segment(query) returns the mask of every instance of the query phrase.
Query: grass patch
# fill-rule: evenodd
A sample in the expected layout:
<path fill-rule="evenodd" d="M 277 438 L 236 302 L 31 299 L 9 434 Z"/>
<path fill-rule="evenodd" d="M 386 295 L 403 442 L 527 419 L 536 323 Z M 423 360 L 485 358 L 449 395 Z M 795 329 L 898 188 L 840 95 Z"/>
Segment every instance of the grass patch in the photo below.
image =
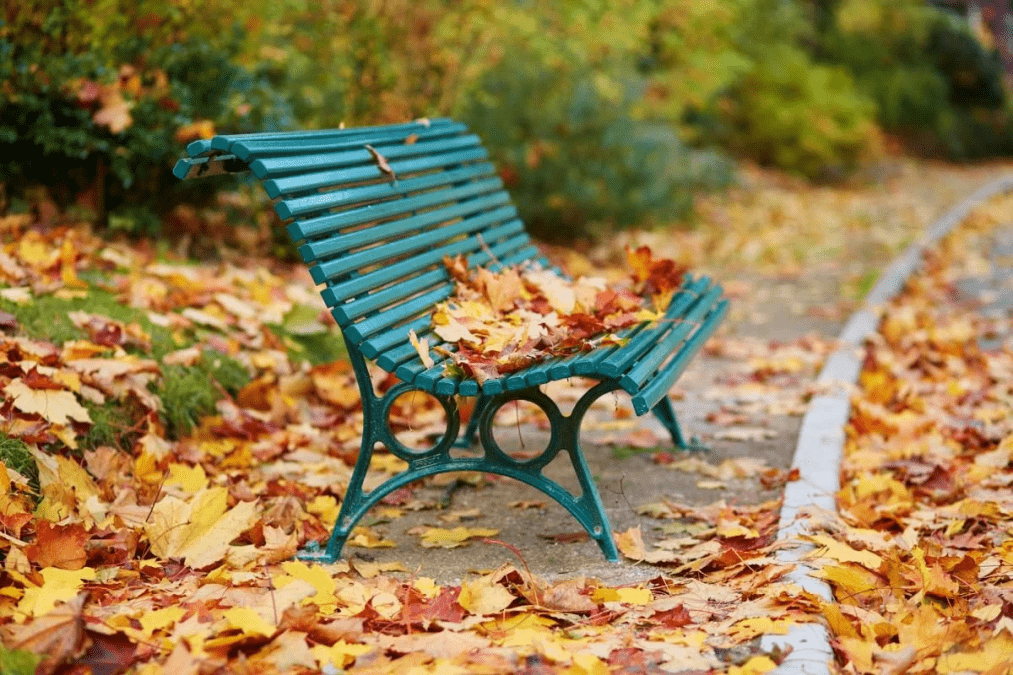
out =
<path fill-rule="evenodd" d="M 0 463 L 28 478 L 34 489 L 38 490 L 38 472 L 36 463 L 27 446 L 23 441 L 0 433 Z"/>
<path fill-rule="evenodd" d="M 102 406 L 85 400 L 84 405 L 93 423 L 86 434 L 78 439 L 82 449 L 93 450 L 101 446 L 109 446 L 128 452 L 142 433 L 135 423 L 146 413 L 132 398 L 127 401 L 118 401 L 109 399 Z"/>
<path fill-rule="evenodd" d="M 285 316 L 282 324 L 268 324 L 269 328 L 283 341 L 286 346 L 289 359 L 295 362 L 307 361 L 313 366 L 326 364 L 348 359 L 348 352 L 340 332 L 319 322 L 319 310 L 307 306 L 295 305 Z"/>
<path fill-rule="evenodd" d="M 95 287 L 89 289 L 86 296 L 79 298 L 60 298 L 53 295 L 34 296 L 31 302 L 19 304 L 0 298 L 0 310 L 13 314 L 18 321 L 20 333 L 32 339 L 43 340 L 59 345 L 71 340 L 87 339 L 87 333 L 75 326 L 67 316 L 68 312 L 83 311 L 108 317 L 124 323 L 137 323 L 151 338 L 152 344 L 151 355 L 158 360 L 167 353 L 179 348 L 169 330 L 153 324 L 143 310 L 126 306 L 111 292 Z M 142 353 L 139 349 L 124 347 L 129 352 Z"/>
<path fill-rule="evenodd" d="M 20 334 L 32 339 L 47 341 L 57 345 L 73 340 L 87 339 L 87 333 L 74 325 L 67 316 L 68 312 L 82 311 L 107 317 L 128 324 L 137 323 L 151 338 L 151 351 L 124 345 L 125 351 L 161 362 L 166 354 L 198 342 L 199 333 L 187 337 L 193 341 L 180 343 L 169 330 L 152 323 L 143 310 L 126 306 L 112 292 L 94 287 L 82 298 L 59 298 L 52 295 L 37 296 L 29 303 L 19 304 L 0 299 L 0 310 L 11 313 L 17 318 Z M 251 380 L 245 367 L 233 358 L 211 350 L 205 350 L 193 367 L 160 365 L 162 377 L 149 387 L 163 402 L 162 417 L 170 438 L 178 438 L 192 430 L 201 416 L 214 413 L 216 404 L 225 394 L 234 395 Z M 94 424 L 82 440 L 83 448 L 91 449 L 104 445 L 125 449 L 131 448 L 137 436 L 133 426 L 145 412 L 135 402 L 111 400 L 102 405 L 84 403 Z M 319 343 L 313 341 L 316 335 L 294 337 L 294 341 L 309 353 L 322 353 L 329 357 L 337 352 L 335 346 L 327 341 Z M 307 348 L 298 343 L 300 338 L 307 338 Z M 341 353 L 345 353 L 343 344 L 338 336 Z"/>
<path fill-rule="evenodd" d="M 240 363 L 228 356 L 206 349 L 201 358 L 192 367 L 176 366 L 162 366 L 162 379 L 153 390 L 159 396 L 163 404 L 162 418 L 166 425 L 167 435 L 171 438 L 179 438 L 187 434 L 196 427 L 201 417 L 214 414 L 216 403 L 224 396 L 223 391 L 233 396 L 250 381 L 249 374 Z"/>
<path fill-rule="evenodd" d="M 281 334 L 286 345 L 289 358 L 295 362 L 306 360 L 313 366 L 327 364 L 342 360 L 348 360 L 348 351 L 340 334 L 332 331 L 300 335 L 296 334 L 285 334 L 282 330 Z"/>
<path fill-rule="evenodd" d="M 613 459 L 620 461 L 625 460 L 638 455 L 651 454 L 659 451 L 659 447 L 644 448 L 625 446 L 618 446 L 613 448 L 611 452 Z"/>

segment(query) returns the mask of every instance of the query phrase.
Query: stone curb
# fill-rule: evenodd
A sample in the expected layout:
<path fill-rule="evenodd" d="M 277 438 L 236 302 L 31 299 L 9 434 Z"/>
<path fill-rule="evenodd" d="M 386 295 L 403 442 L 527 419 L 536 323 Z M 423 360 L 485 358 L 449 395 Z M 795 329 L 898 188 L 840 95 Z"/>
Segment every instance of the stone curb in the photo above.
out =
<path fill-rule="evenodd" d="M 817 390 L 827 392 L 813 397 L 802 422 L 792 465 L 799 470 L 799 479 L 786 485 L 778 529 L 778 541 L 794 541 L 807 530 L 807 523 L 796 519 L 800 511 L 835 511 L 835 496 L 840 487 L 839 478 L 845 434 L 844 429 L 850 414 L 850 390 L 857 381 L 861 367 L 860 346 L 878 327 L 877 309 L 899 293 L 912 273 L 919 267 L 924 250 L 934 245 L 982 203 L 1002 193 L 1013 191 L 1013 175 L 1008 175 L 981 187 L 938 219 L 923 235 L 891 263 L 864 301 L 863 307 L 852 316 L 841 333 L 837 350 L 830 355 L 816 380 Z M 834 657 L 827 628 L 820 623 L 794 625 L 786 635 L 766 635 L 761 640 L 762 649 L 768 651 L 779 647 L 791 646 L 792 652 L 770 675 L 830 675 Z M 833 601 L 828 583 L 811 575 L 801 559 L 815 547 L 810 543 L 798 542 L 796 546 L 782 549 L 777 554 L 778 562 L 795 565 L 785 579 L 828 601 Z"/>

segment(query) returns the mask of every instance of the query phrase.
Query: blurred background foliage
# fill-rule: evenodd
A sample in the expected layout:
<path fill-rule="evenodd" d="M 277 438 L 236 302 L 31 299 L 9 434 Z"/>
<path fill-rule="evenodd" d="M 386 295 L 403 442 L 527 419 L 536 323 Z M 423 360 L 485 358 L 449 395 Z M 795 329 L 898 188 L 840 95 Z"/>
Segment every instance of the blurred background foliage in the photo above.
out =
<path fill-rule="evenodd" d="M 420 117 L 454 116 L 481 134 L 534 233 L 566 240 L 611 228 L 672 223 L 691 212 L 694 195 L 731 184 L 735 160 L 751 160 L 815 180 L 838 180 L 881 155 L 885 138 L 911 152 L 954 159 L 974 159 L 1013 150 L 1013 114 L 996 46 L 961 15 L 918 0 L 726 0 L 708 3 L 693 0 L 256 0 L 17 0 L 3 10 L 0 38 L 0 180 L 4 209 L 66 209 L 137 234 L 208 231 L 200 211 L 228 181 L 178 183 L 168 172 L 187 141 L 221 132 L 298 129 L 393 122 Z"/>

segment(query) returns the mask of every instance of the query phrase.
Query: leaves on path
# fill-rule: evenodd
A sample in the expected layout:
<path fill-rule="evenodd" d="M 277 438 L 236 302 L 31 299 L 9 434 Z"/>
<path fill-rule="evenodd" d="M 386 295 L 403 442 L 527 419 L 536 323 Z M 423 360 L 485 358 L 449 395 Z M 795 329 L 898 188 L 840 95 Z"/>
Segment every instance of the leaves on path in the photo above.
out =
<path fill-rule="evenodd" d="M 348 561 L 326 566 L 291 559 L 306 542 L 327 540 L 359 447 L 363 411 L 349 365 L 301 363 L 292 336 L 329 330 L 305 274 L 226 264 L 200 267 L 154 260 L 144 251 L 100 240 L 75 227 L 46 233 L 28 232 L 1 247 L 0 275 L 31 298 L 87 297 L 96 290 L 79 279 L 100 277 L 119 303 L 146 316 L 151 328 L 89 309 L 68 317 L 81 336 L 56 345 L 20 336 L 18 321 L 0 322 L 1 431 L 24 445 L 38 467 L 37 479 L 0 465 L 0 629 L 5 647 L 46 655 L 39 672 L 56 672 L 70 664 L 103 672 L 194 673 L 245 668 L 266 674 L 331 670 L 515 673 L 526 668 L 577 675 L 656 669 L 763 673 L 773 662 L 754 653 L 755 636 L 816 614 L 813 599 L 779 581 L 784 572 L 767 553 L 771 518 L 756 510 L 723 507 L 695 512 L 668 502 L 650 510 L 666 539 L 651 547 L 629 534 L 621 549 L 667 569 L 648 583 L 614 587 L 586 578 L 546 581 L 509 565 L 444 585 L 414 574 L 396 562 L 371 562 L 352 554 Z M 473 291 L 490 312 L 514 313 L 525 298 L 559 317 L 557 329 L 575 333 L 601 323 L 611 332 L 644 311 L 633 291 L 615 292 L 593 284 L 572 289 L 547 272 L 527 279 L 510 271 L 478 274 Z M 231 358 L 248 372 L 249 382 L 224 397 L 187 432 L 167 437 L 160 414 L 168 405 L 156 393 L 169 368 L 192 369 L 217 354 Z M 419 529 L 419 547 L 475 546 L 498 531 L 472 522 L 480 512 L 444 513 L 446 526 Z M 395 432 L 430 441 L 440 433 L 441 408 L 432 401 L 403 396 L 389 414 Z M 641 253 L 637 291 L 665 294 L 671 267 Z M 122 447 L 83 440 L 102 421 L 93 411 L 115 404 Z M 347 550 L 363 554 L 392 546 L 380 524 L 354 530 Z M 408 487 L 384 500 L 377 512 L 388 519 L 407 509 L 433 509 Z M 404 461 L 378 450 L 369 480 L 405 469 Z M 445 330 L 478 335 L 477 323 L 447 315 Z M 383 392 L 397 380 L 378 372 L 374 385 Z M 562 309 L 584 314 L 570 327 Z M 516 326 L 530 343 L 527 314 Z M 544 502 L 525 501 L 516 508 L 544 508 Z M 760 626 L 754 617 L 768 614 L 776 618 Z M 271 325 L 294 327 L 282 335 Z"/>
<path fill-rule="evenodd" d="M 864 366 L 852 411 L 838 503 L 841 516 L 822 523 L 826 533 L 808 537 L 816 546 L 810 557 L 833 590 L 836 602 L 820 604 L 845 673 L 1001 673 L 1013 668 L 1013 634 L 1010 630 L 1008 589 L 1013 581 L 1010 533 L 1013 432 L 1009 393 L 1013 356 L 1007 343 L 992 348 L 981 341 L 988 336 L 1009 336 L 1011 325 L 1008 313 L 982 312 L 981 304 L 989 299 L 963 299 L 956 283 L 992 274 L 989 256 L 997 225 L 1008 227 L 1013 200 L 1005 196 L 978 210 L 925 258 L 924 269 L 914 275 L 905 291 L 883 310 L 881 326 L 865 347 Z"/>

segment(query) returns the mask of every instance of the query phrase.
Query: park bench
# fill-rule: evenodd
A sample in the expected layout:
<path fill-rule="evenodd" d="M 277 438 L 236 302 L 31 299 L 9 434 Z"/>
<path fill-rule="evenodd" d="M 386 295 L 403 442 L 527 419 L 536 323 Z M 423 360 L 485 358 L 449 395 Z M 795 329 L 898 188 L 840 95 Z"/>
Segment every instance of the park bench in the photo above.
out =
<path fill-rule="evenodd" d="M 383 497 L 411 482 L 445 471 L 480 471 L 508 476 L 536 487 L 560 503 L 580 522 L 611 562 L 619 559 L 606 514 L 579 444 L 580 422 L 595 399 L 619 389 L 628 393 L 638 416 L 653 410 L 680 449 L 688 449 L 667 392 L 728 310 L 720 287 L 705 277 L 686 277 L 661 321 L 625 330 L 626 343 L 554 359 L 481 383 L 446 373 L 442 357 L 427 368 L 409 339 L 409 330 L 440 345 L 430 328 L 430 310 L 453 293 L 453 284 L 442 261 L 447 256 L 465 255 L 470 267 L 533 263 L 552 267 L 532 243 L 479 138 L 454 120 L 434 119 L 394 125 L 305 132 L 221 135 L 191 143 L 173 170 L 178 179 L 249 171 L 259 178 L 298 248 L 343 334 L 362 397 L 364 428 L 360 452 L 327 547 L 310 547 L 301 558 L 334 562 L 357 521 Z M 529 401 L 543 410 L 551 426 L 547 448 L 535 457 L 516 457 L 503 450 L 491 433 L 494 416 L 502 406 L 517 400 Z M 394 401 L 404 393 L 420 390 L 433 395 L 446 412 L 446 431 L 430 449 L 417 450 L 398 441 L 388 421 Z M 573 375 L 597 380 L 566 416 L 538 386 Z M 377 442 L 408 463 L 408 469 L 367 492 L 361 489 Z M 562 450 L 568 454 L 582 491 L 576 497 L 541 472 Z M 366 360 L 401 380 L 381 396 L 374 392 Z M 476 406 L 462 434 L 460 397 L 474 397 Z M 463 456 L 453 448 L 472 445 L 477 435 L 481 443 L 477 456 Z"/>

